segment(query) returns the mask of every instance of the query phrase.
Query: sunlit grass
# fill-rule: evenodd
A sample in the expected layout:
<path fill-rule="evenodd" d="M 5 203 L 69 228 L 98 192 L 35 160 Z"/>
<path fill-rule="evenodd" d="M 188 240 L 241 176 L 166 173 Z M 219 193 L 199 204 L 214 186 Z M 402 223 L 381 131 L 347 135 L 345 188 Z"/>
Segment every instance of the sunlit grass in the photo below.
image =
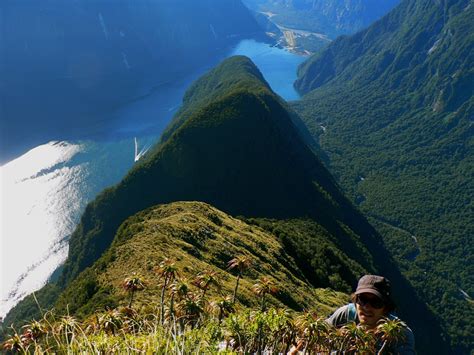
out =
<path fill-rule="evenodd" d="M 258 302 L 255 308 L 246 307 L 234 301 L 237 291 L 235 287 L 232 295 L 220 292 L 220 281 L 216 273 L 205 271 L 199 273 L 191 282 L 179 278 L 179 272 L 173 259 L 165 258 L 156 271 L 160 277 L 161 290 L 160 305 L 133 309 L 133 293 L 145 289 L 147 285 L 140 276 L 135 274 L 125 279 L 122 285 L 130 294 L 130 299 L 125 302 L 129 305 L 94 313 L 82 321 L 69 314 L 61 315 L 53 311 L 46 311 L 40 320 L 31 322 L 20 329 L 12 328 L 11 337 L 2 344 L 3 350 L 11 352 L 30 353 L 88 354 L 133 353 L 173 354 L 204 353 L 286 353 L 294 346 L 299 343 L 305 353 L 328 353 L 332 351 L 359 351 L 374 354 L 377 343 L 384 345 L 399 340 L 403 335 L 404 324 L 398 320 L 386 320 L 373 331 L 352 323 L 338 329 L 331 327 L 322 316 L 314 312 L 297 312 L 286 308 L 267 307 L 267 295 L 278 293 L 278 286 L 271 277 L 261 277 L 252 287 Z M 216 288 L 220 295 L 208 291 Z M 249 268 L 253 263 L 249 260 L 245 262 Z M 235 261 L 243 256 L 236 256 Z"/>
<path fill-rule="evenodd" d="M 139 314 L 128 308 L 122 308 L 109 311 L 115 314 L 113 326 L 110 319 L 104 321 L 104 314 L 97 314 L 85 321 L 79 322 L 71 316 L 61 317 L 49 311 L 41 321 L 25 326 L 20 333 L 16 332 L 3 344 L 3 349 L 21 353 L 66 353 L 70 354 L 89 353 L 101 354 L 120 353 L 224 353 L 253 353 L 257 352 L 285 353 L 298 342 L 302 342 L 304 352 L 357 351 L 374 353 L 377 341 L 395 341 L 401 337 L 403 324 L 397 320 L 393 321 L 389 320 L 382 324 L 374 331 L 368 331 L 354 323 L 338 329 L 330 327 L 322 318 L 314 314 L 293 312 L 286 309 L 271 308 L 266 311 L 243 309 L 225 316 L 222 321 L 210 311 L 203 311 L 197 319 L 191 320 L 173 315 L 163 321 L 157 316 L 159 309 L 154 314 Z"/>

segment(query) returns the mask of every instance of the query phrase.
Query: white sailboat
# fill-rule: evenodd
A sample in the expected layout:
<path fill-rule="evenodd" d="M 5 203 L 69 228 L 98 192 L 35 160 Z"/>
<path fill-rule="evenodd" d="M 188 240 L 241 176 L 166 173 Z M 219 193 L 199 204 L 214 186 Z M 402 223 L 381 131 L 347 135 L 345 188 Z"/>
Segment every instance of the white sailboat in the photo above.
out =
<path fill-rule="evenodd" d="M 146 154 L 150 147 L 151 146 L 145 146 L 139 153 L 138 150 L 138 142 L 136 137 L 134 137 L 135 148 L 134 161 L 137 162 L 142 156 Z"/>

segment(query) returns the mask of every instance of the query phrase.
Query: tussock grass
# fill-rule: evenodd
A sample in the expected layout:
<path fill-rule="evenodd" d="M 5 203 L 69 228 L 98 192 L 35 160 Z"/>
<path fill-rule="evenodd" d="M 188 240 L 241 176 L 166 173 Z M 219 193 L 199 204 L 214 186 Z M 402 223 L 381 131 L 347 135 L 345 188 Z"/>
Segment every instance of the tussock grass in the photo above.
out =
<path fill-rule="evenodd" d="M 177 315 L 168 315 L 164 322 L 158 316 L 159 308 L 154 313 L 142 314 L 126 306 L 103 313 L 96 314 L 81 323 L 71 316 L 60 316 L 52 312 L 47 312 L 41 320 L 25 326 L 22 333 L 15 332 L 3 345 L 3 350 L 13 353 L 36 354 L 48 353 L 67 354 L 128 354 L 132 353 L 155 354 L 197 354 L 274 353 L 286 353 L 298 343 L 302 344 L 301 349 L 304 353 L 328 353 L 332 351 L 350 351 L 376 353 L 376 342 L 389 343 L 401 338 L 403 323 L 398 320 L 387 320 L 380 324 L 376 330 L 368 331 L 354 323 L 338 329 L 330 327 L 322 318 L 313 313 L 305 313 L 273 308 L 265 311 L 248 309 L 241 309 L 219 320 L 211 310 L 202 312 L 195 320 L 186 319 Z"/>

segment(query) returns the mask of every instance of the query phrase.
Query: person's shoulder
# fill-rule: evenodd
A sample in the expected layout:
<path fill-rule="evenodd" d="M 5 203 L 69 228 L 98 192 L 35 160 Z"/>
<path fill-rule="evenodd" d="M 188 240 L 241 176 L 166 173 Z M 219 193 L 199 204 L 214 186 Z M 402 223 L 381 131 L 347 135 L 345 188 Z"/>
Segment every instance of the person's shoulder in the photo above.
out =
<path fill-rule="evenodd" d="M 353 305 L 352 304 L 349 304 L 342 306 L 335 310 L 333 314 L 328 318 L 326 320 L 327 323 L 334 326 L 340 326 L 347 323 L 351 321 L 351 314 L 354 313 L 355 309 Z"/>
<path fill-rule="evenodd" d="M 351 304 L 347 304 L 343 306 L 342 306 L 335 310 L 333 314 L 343 314 L 348 316 L 349 318 L 350 313 L 352 313 L 355 309 L 354 305 L 350 303 Z"/>
<path fill-rule="evenodd" d="M 414 344 L 415 339 L 413 331 L 405 324 L 404 330 L 406 342 L 412 343 Z"/>
<path fill-rule="evenodd" d="M 351 303 L 344 305 L 340 307 L 338 309 L 337 308 L 335 312 L 340 311 L 348 311 L 352 305 Z"/>
<path fill-rule="evenodd" d="M 403 335 L 401 339 L 394 344 L 395 350 L 394 348 L 394 353 L 402 355 L 410 355 L 415 354 L 415 339 L 414 334 L 410 327 L 403 321 L 399 318 L 393 315 L 390 315 L 389 319 L 393 320 L 395 319 L 399 320 L 403 322 Z"/>
<path fill-rule="evenodd" d="M 402 355 L 412 355 L 416 354 L 415 349 L 415 338 L 413 333 L 411 329 L 407 326 L 405 326 L 404 329 L 404 335 L 402 340 L 397 343 L 397 347 L 396 348 L 397 352 L 395 353 Z"/>
<path fill-rule="evenodd" d="M 407 324 L 407 323 L 394 314 L 389 314 L 388 319 L 391 320 L 398 320 L 402 322 L 405 335 L 409 338 L 413 338 L 414 340 L 414 335 L 412 330 L 411 329 Z"/>

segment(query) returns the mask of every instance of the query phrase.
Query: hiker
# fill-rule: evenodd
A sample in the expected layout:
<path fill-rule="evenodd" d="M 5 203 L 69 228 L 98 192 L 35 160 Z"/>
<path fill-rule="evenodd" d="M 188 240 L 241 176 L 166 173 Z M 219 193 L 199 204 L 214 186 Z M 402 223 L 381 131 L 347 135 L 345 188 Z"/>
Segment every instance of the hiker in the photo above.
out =
<path fill-rule="evenodd" d="M 397 318 L 392 313 L 395 308 L 395 304 L 391 297 L 391 289 L 389 280 L 384 277 L 376 275 L 365 275 L 359 280 L 357 288 L 351 297 L 352 303 L 341 307 L 334 312 L 325 322 L 335 327 L 341 327 L 351 322 L 362 325 L 368 329 L 372 329 L 376 327 L 381 319 L 386 318 L 393 320 Z M 383 354 L 391 354 L 410 355 L 415 354 L 414 345 L 414 337 L 412 332 L 409 328 L 405 326 L 403 339 L 393 344 L 389 343 L 383 349 Z M 293 346 L 288 353 L 290 355 L 298 354 L 304 347 L 304 341 L 300 340 L 297 345 Z M 382 350 L 383 344 L 378 344 L 378 352 Z"/>
<path fill-rule="evenodd" d="M 339 308 L 326 320 L 331 326 L 340 327 L 350 322 L 355 322 L 364 326 L 368 329 L 374 329 L 382 318 L 394 319 L 398 318 L 392 314 L 396 307 L 394 302 L 391 297 L 391 290 L 390 281 L 384 277 L 376 275 L 365 275 L 359 280 L 356 291 L 351 296 L 352 303 Z M 410 328 L 405 327 L 405 333 L 403 339 L 393 344 L 384 349 L 384 353 L 406 355 L 415 354 L 414 345 L 414 336 Z"/>

